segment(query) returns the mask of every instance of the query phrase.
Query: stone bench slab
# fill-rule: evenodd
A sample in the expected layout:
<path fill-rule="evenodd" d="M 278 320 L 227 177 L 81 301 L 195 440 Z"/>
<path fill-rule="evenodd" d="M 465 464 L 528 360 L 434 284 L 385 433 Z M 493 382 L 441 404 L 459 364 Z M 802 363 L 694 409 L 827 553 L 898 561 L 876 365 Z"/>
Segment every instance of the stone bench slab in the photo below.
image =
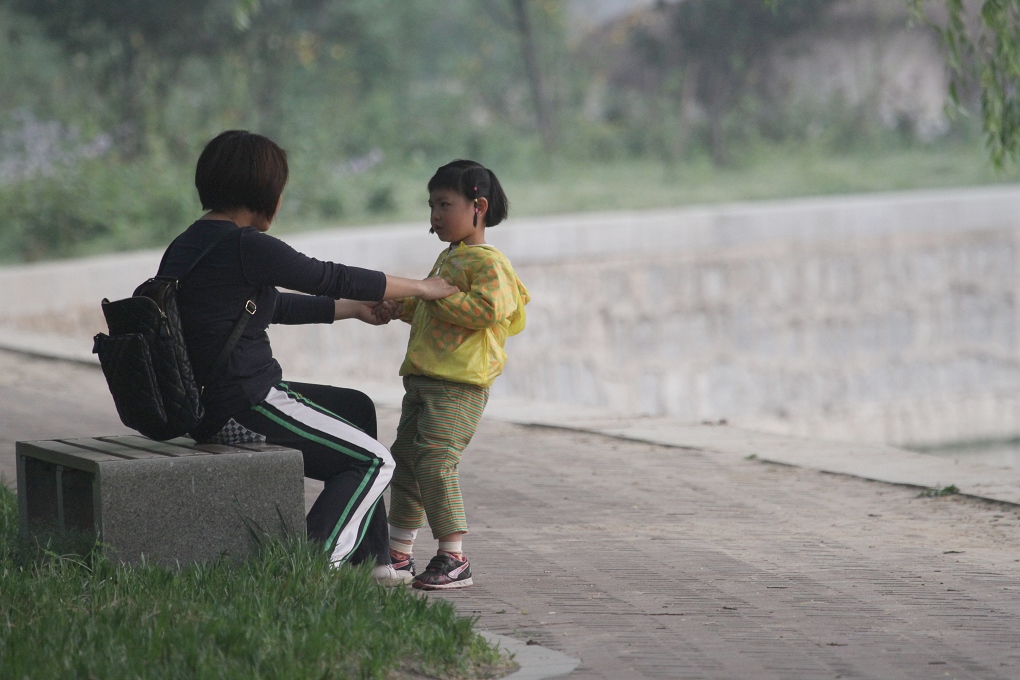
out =
<path fill-rule="evenodd" d="M 249 444 L 236 446 L 200 445 L 185 437 L 161 443 L 139 436 L 108 437 L 16 442 L 16 449 L 20 524 L 23 535 L 41 535 L 47 532 L 81 532 L 98 537 L 105 554 L 124 562 L 188 563 L 206 561 L 220 556 L 245 557 L 257 547 L 257 536 L 304 535 L 303 463 L 300 451 L 267 444 Z"/>

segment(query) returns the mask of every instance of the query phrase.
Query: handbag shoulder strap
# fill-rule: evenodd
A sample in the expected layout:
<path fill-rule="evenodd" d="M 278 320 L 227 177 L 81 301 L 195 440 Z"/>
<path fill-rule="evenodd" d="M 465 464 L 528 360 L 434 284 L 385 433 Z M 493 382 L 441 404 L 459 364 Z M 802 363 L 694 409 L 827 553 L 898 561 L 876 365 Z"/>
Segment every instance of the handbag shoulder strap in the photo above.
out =
<path fill-rule="evenodd" d="M 210 254 L 212 250 L 232 234 L 236 232 L 232 229 L 228 229 L 221 235 L 213 240 L 199 255 L 180 276 L 177 277 L 178 286 L 193 270 L 196 266 Z M 171 244 L 170 248 L 176 243 L 176 239 Z"/>
<path fill-rule="evenodd" d="M 225 369 L 230 356 L 248 322 L 257 310 L 254 296 L 247 301 L 240 317 L 236 323 L 231 333 L 213 364 L 204 382 L 207 384 L 220 375 Z M 204 385 L 199 389 L 204 390 Z"/>
<path fill-rule="evenodd" d="M 258 291 L 247 300 L 240 316 L 205 378 L 204 383 L 207 384 L 220 375 L 225 369 L 229 359 L 247 324 L 257 310 L 255 299 Z M 233 230 L 229 230 L 221 236 L 217 238 L 208 246 L 202 252 L 183 274 L 176 279 L 178 288 L 184 278 L 188 276 L 195 267 L 218 245 L 233 233 Z M 200 391 L 204 391 L 205 384 L 200 387 Z"/>

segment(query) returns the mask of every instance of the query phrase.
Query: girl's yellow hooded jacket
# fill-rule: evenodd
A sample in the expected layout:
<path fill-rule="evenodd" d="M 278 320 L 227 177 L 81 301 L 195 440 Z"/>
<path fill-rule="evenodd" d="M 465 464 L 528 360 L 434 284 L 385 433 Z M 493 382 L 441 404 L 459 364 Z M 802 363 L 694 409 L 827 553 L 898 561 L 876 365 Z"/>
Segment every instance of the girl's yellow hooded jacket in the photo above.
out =
<path fill-rule="evenodd" d="M 526 321 L 525 306 L 531 298 L 506 257 L 493 246 L 460 244 L 445 251 L 439 256 L 430 275 L 440 275 L 462 291 L 440 300 L 425 301 L 414 298 L 404 299 L 401 319 L 412 324 L 406 357 L 400 369 L 400 375 L 423 375 L 450 381 L 489 387 L 501 373 L 506 362 L 505 339 L 522 331 Z"/>

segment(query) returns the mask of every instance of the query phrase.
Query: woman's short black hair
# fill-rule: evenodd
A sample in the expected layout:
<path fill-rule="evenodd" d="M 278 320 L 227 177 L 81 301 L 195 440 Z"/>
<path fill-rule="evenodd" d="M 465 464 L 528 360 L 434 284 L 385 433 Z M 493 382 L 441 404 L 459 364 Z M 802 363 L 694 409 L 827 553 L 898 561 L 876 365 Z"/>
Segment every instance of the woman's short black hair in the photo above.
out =
<path fill-rule="evenodd" d="M 507 197 L 494 173 L 477 162 L 469 160 L 455 160 L 437 169 L 427 186 L 429 192 L 446 189 L 455 192 L 470 200 L 483 197 L 488 200 L 488 208 L 485 218 L 485 226 L 494 226 L 505 220 L 508 216 L 509 202 Z"/>
<path fill-rule="evenodd" d="M 273 141 L 261 135 L 242 130 L 229 130 L 219 134 L 208 143 L 199 158 L 196 169 L 195 182 L 203 209 L 219 211 L 241 208 L 246 208 L 271 220 L 275 214 L 289 174 L 286 152 Z"/>

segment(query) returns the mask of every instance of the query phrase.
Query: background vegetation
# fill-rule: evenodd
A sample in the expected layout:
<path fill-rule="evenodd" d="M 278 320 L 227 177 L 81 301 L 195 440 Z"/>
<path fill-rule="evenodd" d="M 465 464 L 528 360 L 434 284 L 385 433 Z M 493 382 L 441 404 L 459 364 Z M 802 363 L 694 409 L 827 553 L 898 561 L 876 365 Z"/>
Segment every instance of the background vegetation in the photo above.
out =
<path fill-rule="evenodd" d="M 474 157 L 499 171 L 518 214 L 677 205 L 682 203 L 1014 181 L 1016 170 L 993 171 L 982 148 L 980 123 L 962 115 L 935 139 L 918 134 L 908 126 L 891 126 L 859 108 L 837 106 L 809 115 L 768 89 L 770 54 L 776 44 L 822 29 L 834 0 L 782 0 L 773 8 L 743 0 L 693 0 L 646 9 L 647 21 L 619 21 L 600 32 L 576 32 L 566 0 L 189 0 L 179 2 L 92 0 L 0 0 L 0 232 L 0 261 L 25 261 L 164 244 L 200 213 L 192 185 L 193 164 L 203 144 L 223 128 L 248 128 L 271 136 L 289 150 L 293 171 L 277 230 L 424 218 L 424 184 L 434 167 L 455 157 Z M 699 116 L 686 115 L 693 100 L 700 106 Z M 977 97 L 962 90 L 963 105 Z"/>

